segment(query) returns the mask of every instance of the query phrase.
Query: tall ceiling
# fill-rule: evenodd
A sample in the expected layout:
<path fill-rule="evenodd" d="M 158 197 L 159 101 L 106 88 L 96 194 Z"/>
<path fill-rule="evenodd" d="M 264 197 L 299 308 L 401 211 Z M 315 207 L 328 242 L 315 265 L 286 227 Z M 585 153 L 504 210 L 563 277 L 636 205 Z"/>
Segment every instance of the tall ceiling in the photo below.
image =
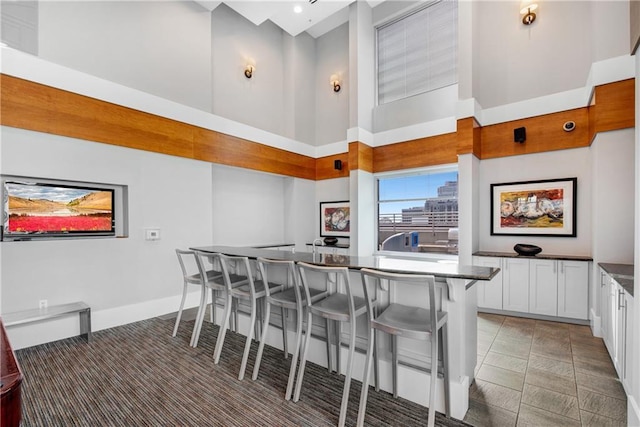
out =
<path fill-rule="evenodd" d="M 348 5 L 357 0 L 282 0 L 278 1 L 266 0 L 227 0 L 223 1 L 201 0 L 193 0 L 212 11 L 220 4 L 224 3 L 238 13 L 256 25 L 260 25 L 268 19 L 291 35 L 295 36 L 305 31 L 313 37 L 318 37 L 349 20 Z M 385 0 L 366 0 L 372 7 Z M 299 12 L 294 11 L 297 6 Z"/>

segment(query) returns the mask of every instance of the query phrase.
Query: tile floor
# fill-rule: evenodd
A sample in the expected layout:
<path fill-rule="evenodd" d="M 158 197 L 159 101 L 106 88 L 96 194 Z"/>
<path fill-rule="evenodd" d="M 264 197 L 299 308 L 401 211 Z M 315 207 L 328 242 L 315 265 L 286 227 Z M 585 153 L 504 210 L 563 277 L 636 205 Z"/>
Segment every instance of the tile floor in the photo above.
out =
<path fill-rule="evenodd" d="M 476 380 L 470 390 L 470 407 L 464 421 L 477 426 L 626 426 L 626 397 L 602 339 L 593 336 L 589 327 L 562 323 L 478 313 L 478 363 L 476 369 Z"/>

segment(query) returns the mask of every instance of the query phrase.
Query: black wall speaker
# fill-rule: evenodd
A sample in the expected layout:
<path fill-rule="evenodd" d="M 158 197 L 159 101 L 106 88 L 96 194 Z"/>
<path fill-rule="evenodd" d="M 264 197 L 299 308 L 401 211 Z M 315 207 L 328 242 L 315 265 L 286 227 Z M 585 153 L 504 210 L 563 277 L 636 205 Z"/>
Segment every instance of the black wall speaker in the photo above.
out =
<path fill-rule="evenodd" d="M 515 128 L 514 131 L 514 142 L 519 143 L 524 143 L 526 140 L 526 129 L 525 127 L 521 127 L 519 128 Z"/>
<path fill-rule="evenodd" d="M 342 170 L 342 161 L 338 159 L 334 161 L 334 169 L 337 170 Z"/>

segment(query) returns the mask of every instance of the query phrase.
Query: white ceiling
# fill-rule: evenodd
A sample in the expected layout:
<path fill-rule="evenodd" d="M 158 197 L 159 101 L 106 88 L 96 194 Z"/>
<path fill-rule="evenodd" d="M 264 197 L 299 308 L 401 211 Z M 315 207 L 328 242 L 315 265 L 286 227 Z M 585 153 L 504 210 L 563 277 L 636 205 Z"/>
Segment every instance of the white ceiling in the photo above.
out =
<path fill-rule="evenodd" d="M 354 0 L 316 0 L 313 4 L 308 0 L 282 0 L 278 1 L 266 0 L 229 0 L 223 1 L 201 0 L 193 0 L 212 12 L 219 4 L 224 3 L 238 13 L 256 25 L 260 25 L 268 19 L 294 37 L 306 30 L 312 37 L 318 37 L 344 23 L 348 21 L 348 7 Z M 379 4 L 382 0 L 367 0 L 371 7 Z M 299 13 L 294 12 L 294 6 L 299 6 L 303 10 Z"/>

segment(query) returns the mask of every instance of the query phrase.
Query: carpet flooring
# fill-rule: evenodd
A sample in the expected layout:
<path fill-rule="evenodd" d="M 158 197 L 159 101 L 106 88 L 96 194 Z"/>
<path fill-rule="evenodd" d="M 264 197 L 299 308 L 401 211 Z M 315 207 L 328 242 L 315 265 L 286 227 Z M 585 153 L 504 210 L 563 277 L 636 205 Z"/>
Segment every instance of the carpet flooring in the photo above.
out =
<path fill-rule="evenodd" d="M 255 381 L 250 379 L 257 346 L 254 342 L 247 369 L 247 377 L 242 381 L 237 380 L 244 342 L 243 336 L 228 331 L 219 365 L 214 365 L 212 355 L 218 327 L 204 321 L 199 347 L 191 348 L 189 343 L 193 322 L 183 322 L 176 338 L 171 337 L 173 321 L 156 318 L 93 333 L 93 342 L 87 344 L 80 338 L 72 338 L 15 351 L 25 378 L 23 384 L 23 426 L 329 426 L 337 424 L 344 377 L 308 362 L 300 401 L 296 403 L 284 400 L 290 358 L 284 359 L 281 351 L 266 345 L 259 378 Z M 365 424 L 373 426 L 413 426 L 426 425 L 428 409 L 401 398 L 395 399 L 388 393 L 370 390 Z M 353 381 L 346 425 L 355 425 L 361 382 Z M 468 426 L 461 421 L 447 418 L 437 412 L 435 425 L 451 427 Z"/>

